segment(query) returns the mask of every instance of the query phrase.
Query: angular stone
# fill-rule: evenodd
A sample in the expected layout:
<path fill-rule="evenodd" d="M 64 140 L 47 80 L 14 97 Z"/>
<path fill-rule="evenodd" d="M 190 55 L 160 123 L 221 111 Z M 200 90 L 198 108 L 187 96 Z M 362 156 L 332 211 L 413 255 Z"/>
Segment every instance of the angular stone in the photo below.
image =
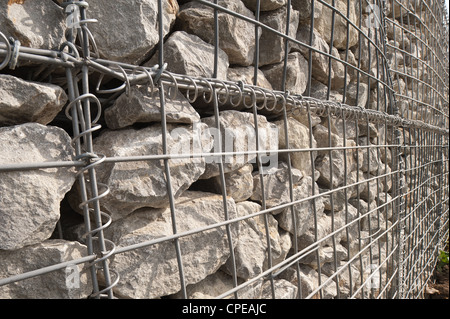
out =
<path fill-rule="evenodd" d="M 220 39 L 219 46 L 228 56 L 230 64 L 235 64 L 243 66 L 248 66 L 252 64 L 254 60 L 255 44 L 255 28 L 253 24 L 219 11 L 218 16 L 219 29 Z M 177 17 L 180 22 L 180 29 L 189 33 L 195 34 L 201 38 L 206 42 L 212 44 L 214 43 L 214 9 L 193 1 L 180 6 L 180 11 Z M 246 8 L 241 0 L 219 0 L 218 5 L 253 19 L 255 19 L 253 12 Z"/>
<path fill-rule="evenodd" d="M 287 1 L 285 0 L 268 0 L 264 1 L 260 1 L 260 10 L 263 11 L 270 11 L 275 10 L 285 5 Z M 256 11 L 257 7 L 257 0 L 242 0 L 245 5 L 252 11 Z"/>
<path fill-rule="evenodd" d="M 237 202 L 246 201 L 253 193 L 253 175 L 252 177 L 253 165 L 251 164 L 247 164 L 239 169 L 225 174 L 225 184 L 227 196 L 231 197 Z M 215 191 L 220 194 L 222 193 L 221 180 L 220 176 L 215 176 L 213 180 Z"/>
<path fill-rule="evenodd" d="M 167 187 L 164 162 L 159 160 L 107 163 L 96 168 L 98 182 L 107 185 L 110 191 L 108 195 L 101 200 L 102 208 L 112 216 L 113 220 L 121 218 L 142 207 L 152 207 L 161 208 L 169 205 L 169 195 L 167 191 Z M 94 149 L 99 153 L 108 157 L 119 156 L 139 156 L 153 154 L 163 154 L 161 124 L 155 124 L 141 129 L 130 128 L 119 130 L 106 130 L 94 140 Z M 193 125 L 179 126 L 172 124 L 167 124 L 167 153 L 173 155 L 197 153 L 208 152 L 211 147 L 209 135 L 204 124 L 198 123 Z M 175 199 L 203 174 L 205 167 L 205 158 L 175 158 L 168 161 L 171 177 L 172 191 Z"/>
<path fill-rule="evenodd" d="M 219 270 L 195 284 L 187 285 L 186 290 L 188 299 L 211 299 L 220 295 L 234 288 L 233 277 L 224 272 Z M 239 289 L 238 294 L 238 298 L 251 299 L 255 299 L 259 298 L 261 292 L 262 280 L 259 280 L 243 288 Z M 173 296 L 173 298 L 179 299 L 183 298 L 181 291 Z M 244 279 L 237 278 L 238 285 L 244 283 Z M 234 294 L 230 294 L 224 298 L 229 299 L 234 297 Z"/>
<path fill-rule="evenodd" d="M 315 292 L 319 286 L 319 276 L 316 270 L 315 270 L 309 266 L 300 266 L 301 299 L 308 297 L 312 299 L 320 299 L 321 295 L 319 291 Z M 333 299 L 336 295 L 336 285 L 334 281 L 332 281 L 320 290 L 322 290 L 322 298 L 327 299 Z M 324 283 L 328 278 L 325 274 L 321 274 L 321 283 Z"/>
<path fill-rule="evenodd" d="M 289 149 L 310 149 L 310 136 L 308 128 L 293 118 L 289 117 L 288 119 L 288 129 Z M 304 175 L 311 175 L 312 170 L 311 163 L 311 156 L 309 151 L 295 151 L 290 154 L 290 156 L 292 167 L 299 169 Z M 279 149 L 287 149 L 286 141 L 284 120 L 280 120 L 275 122 L 278 128 L 279 145 Z M 287 153 L 280 153 L 279 155 L 280 159 L 286 162 L 287 160 Z M 312 140 L 311 145 L 314 149 L 317 145 L 313 135 L 311 136 Z M 317 154 L 313 152 L 313 160 Z"/>
<path fill-rule="evenodd" d="M 351 82 L 346 88 L 346 104 L 352 106 L 359 106 L 363 108 L 367 108 L 367 104 L 369 95 L 369 89 L 367 84 L 363 83 L 359 83 L 359 87 L 356 82 Z"/>
<path fill-rule="evenodd" d="M 145 60 L 159 41 L 158 10 L 158 3 L 152 0 L 136 0 L 131 2 L 126 0 L 109 1 L 107 0 L 90 0 L 87 14 L 91 17 L 97 19 L 98 23 L 89 24 L 89 29 L 92 33 L 94 37 L 101 57 L 110 60 L 132 64 L 139 64 Z M 179 9 L 177 1 L 171 0 L 167 0 L 163 2 L 163 36 L 167 35 L 173 25 Z"/>
<path fill-rule="evenodd" d="M 286 40 L 278 35 L 269 30 L 263 29 L 260 39 L 259 66 L 282 62 L 284 60 L 285 54 L 285 46 Z M 280 8 L 272 11 L 261 13 L 260 22 L 275 30 L 284 34 L 286 33 L 287 7 L 284 6 Z M 291 7 L 289 25 L 289 37 L 295 38 L 299 21 L 299 12 Z M 288 46 L 288 52 L 289 50 L 289 44 Z"/>
<path fill-rule="evenodd" d="M 92 291 L 92 287 L 91 276 L 86 263 L 77 265 L 70 265 L 64 268 L 45 274 L 5 285 L 0 287 L 0 298 L 5 299 L 83 299 L 88 297 Z M 87 256 L 87 247 L 77 242 L 56 239 L 54 240 L 48 240 L 12 251 L 4 251 L 0 250 L 0 278 L 5 278 L 60 263 L 78 259 Z"/>
<path fill-rule="evenodd" d="M 358 40 L 358 30 L 350 25 L 348 26 L 349 30 L 347 38 L 347 20 L 338 14 L 334 12 L 334 24 L 333 41 L 332 45 L 337 48 L 344 50 L 347 46 L 350 48 L 356 44 Z M 324 38 L 329 45 L 331 43 L 332 27 L 333 10 L 323 5 L 322 11 L 319 17 L 314 22 L 314 27 Z M 359 10 L 357 11 L 357 0 L 350 0 L 350 3 L 346 0 L 326 0 L 325 2 L 330 5 L 334 3 L 334 7 L 351 21 L 354 25 L 359 26 Z"/>
<path fill-rule="evenodd" d="M 58 50 L 60 46 L 65 40 L 64 33 L 66 29 L 65 14 L 63 9 L 50 0 L 34 1 L 0 0 L 0 21 L 1 31 L 7 38 L 12 37 L 20 41 L 22 46 L 44 49 L 53 49 Z"/>
<path fill-rule="evenodd" d="M 308 63 L 306 59 L 298 52 L 293 52 L 288 55 L 287 69 L 286 75 L 285 90 L 289 91 L 292 94 L 298 94 L 300 95 L 304 93 L 307 86 L 308 76 Z M 282 83 L 284 68 L 284 62 L 274 64 L 265 66 L 261 69 L 267 79 L 271 84 L 273 89 L 280 91 L 282 90 Z"/>
<path fill-rule="evenodd" d="M 293 299 L 297 298 L 298 290 L 297 286 L 284 279 L 275 279 L 273 284 L 274 288 L 274 297 L 272 291 L 272 283 L 268 280 L 263 284 L 260 299 L 273 299 L 271 298 L 278 299 Z"/>
<path fill-rule="evenodd" d="M 60 216 L 60 203 L 75 181 L 75 171 L 71 168 L 55 168 L 4 172 L 0 172 L 0 191 L 1 195 L 0 216 L 0 249 L 7 250 L 19 249 L 24 246 L 38 243 L 50 237 Z M 0 128 L 0 145 L 2 145 L 2 152 L 0 152 L 0 165 L 27 163 L 37 163 L 59 161 L 71 161 L 74 155 L 74 151 L 71 145 L 71 139 L 65 131 L 59 128 L 51 126 L 45 126 L 35 123 L 27 123 L 22 125 Z"/>
<path fill-rule="evenodd" d="M 114 255 L 111 259 L 110 268 L 118 272 L 122 278 L 113 290 L 118 296 L 130 298 L 154 298 L 171 294 L 178 292 L 181 288 L 175 247 L 173 241 L 164 241 L 135 250 Z M 206 231 L 193 234 L 179 239 L 185 281 L 187 285 L 197 283 L 218 270 L 230 256 L 227 233 L 224 226 Z M 169 208 L 157 209 L 143 208 L 124 218 L 112 223 L 105 231 L 105 236 L 113 241 L 119 248 L 167 236 L 173 235 L 171 212 Z M 175 201 L 175 211 L 177 230 L 178 234 L 220 222 L 225 221 L 223 196 L 209 193 L 187 191 Z M 230 219 L 237 218 L 237 209 L 233 200 L 229 197 L 226 202 Z M 239 223 L 233 223 L 230 227 L 233 239 L 238 239 Z"/>
<path fill-rule="evenodd" d="M 346 172 L 343 163 L 345 159 L 342 151 L 336 150 L 331 150 L 331 157 L 329 154 L 319 155 L 315 162 L 315 168 L 320 172 L 320 176 L 318 182 L 321 186 L 326 187 L 331 187 L 336 188 L 344 182 L 345 172 Z"/>
<path fill-rule="evenodd" d="M 291 0 L 291 3 L 294 9 L 299 11 L 300 19 L 301 22 L 309 22 L 311 18 L 312 6 L 312 0 Z M 314 2 L 314 19 L 319 18 L 322 12 L 323 5 L 319 2 Z"/>
<path fill-rule="evenodd" d="M 193 34 L 189 34 L 183 31 L 174 31 L 164 43 L 164 61 L 168 62 L 167 70 L 173 73 L 187 75 L 195 77 L 201 77 L 212 78 L 214 70 L 214 45 L 207 43 L 197 36 Z M 223 50 L 219 48 L 218 53 L 218 60 L 217 79 L 227 80 L 227 70 L 229 65 L 228 56 Z M 151 67 L 158 64 L 158 50 L 145 65 Z"/>
<path fill-rule="evenodd" d="M 329 83 L 328 82 L 329 64 L 329 58 L 322 53 L 329 54 L 329 46 L 318 32 L 314 28 L 312 38 L 311 47 L 321 52 L 312 51 L 311 60 L 312 68 L 312 77 L 321 82 L 325 84 Z M 297 40 L 307 45 L 310 44 L 310 29 L 309 25 L 299 25 L 296 36 Z M 292 51 L 299 51 L 309 62 L 309 54 L 310 50 L 305 46 L 297 44 L 292 44 Z M 333 70 L 332 71 L 331 77 L 335 76 Z"/>
<path fill-rule="evenodd" d="M 268 268 L 269 263 L 268 254 L 267 235 L 265 225 L 265 218 L 263 214 L 258 216 L 241 221 L 239 235 L 236 246 L 235 251 L 236 272 L 238 277 L 245 279 L 249 279 L 258 275 Z M 278 223 L 271 214 L 267 214 L 268 230 L 270 241 L 270 249 L 272 258 L 272 264 L 275 259 L 279 259 L 283 260 L 287 254 L 291 246 L 290 236 L 285 236 L 281 237 L 278 231 Z M 236 204 L 239 218 L 262 210 L 261 206 L 256 203 L 246 201 Z M 233 265 L 232 260 L 227 260 L 226 267 L 229 273 L 232 273 Z M 288 243 L 283 245 L 281 240 L 288 241 Z"/>
<path fill-rule="evenodd" d="M 254 66 L 244 67 L 234 66 L 229 68 L 228 67 L 228 72 L 227 77 L 229 81 L 234 81 L 236 82 L 241 81 L 245 84 L 252 85 L 254 84 Z M 258 69 L 257 74 L 257 86 L 271 90 L 273 89 L 271 83 L 267 79 L 262 71 Z"/>
<path fill-rule="evenodd" d="M 309 229 L 314 226 L 314 213 L 319 217 L 324 214 L 324 205 L 323 200 L 320 196 L 314 199 L 315 204 L 313 204 L 313 199 L 304 201 L 293 205 L 293 209 L 295 216 L 296 228 L 297 226 L 296 232 L 298 237 L 308 232 Z M 301 180 L 298 186 L 294 188 L 294 201 L 298 201 L 312 196 L 312 178 L 309 176 L 305 176 Z M 291 208 L 288 208 L 276 216 L 279 223 L 280 227 L 293 234 L 295 233 L 294 222 Z M 319 194 L 319 188 L 317 184 L 315 184 L 315 194 Z"/>
<path fill-rule="evenodd" d="M 338 261 L 336 271 L 334 267 L 334 262 L 324 264 L 321 268 L 322 273 L 329 277 L 333 276 L 336 272 L 340 273 L 332 279 L 334 282 L 338 283 L 340 299 L 345 299 L 351 297 L 350 291 L 354 292 L 359 287 L 360 279 L 360 272 L 357 266 L 351 264 L 350 266 L 346 265 L 345 266 L 346 262 Z M 342 270 L 340 269 L 345 268 Z"/>
<path fill-rule="evenodd" d="M 327 100 L 341 103 L 342 101 L 343 103 L 343 95 L 337 91 L 330 88 L 330 91 L 327 86 L 328 85 L 323 84 L 323 83 L 316 80 L 312 79 L 311 83 L 311 87 L 310 96 L 317 99 L 322 100 Z"/>
<path fill-rule="evenodd" d="M 109 129 L 117 129 L 126 127 L 136 123 L 146 123 L 157 122 L 161 123 L 161 110 L 159 89 L 157 89 L 152 93 L 148 87 L 140 85 L 131 87 L 128 97 L 125 92 L 117 98 L 112 106 L 105 110 L 105 120 Z M 174 99 L 167 97 L 164 104 L 167 123 L 181 123 L 190 124 L 200 121 L 200 116 L 190 104 L 186 98 L 182 94 L 178 93 Z"/>
<path fill-rule="evenodd" d="M 214 139 L 214 146 L 212 152 L 241 152 L 241 154 L 233 155 L 225 155 L 223 159 L 224 174 L 240 168 L 246 164 L 256 162 L 256 154 L 242 154 L 242 152 L 252 152 L 256 151 L 256 137 L 254 115 L 251 113 L 230 110 L 220 112 L 219 118 L 220 122 L 220 132 L 217 128 L 214 116 L 203 118 L 202 122 L 208 125 L 210 134 Z M 278 131 L 276 125 L 267 121 L 266 117 L 262 115 L 257 115 L 258 122 L 259 144 L 259 151 L 266 150 L 269 154 L 266 156 L 261 155 L 261 162 L 269 160 L 271 166 L 277 164 L 272 157 L 273 153 L 278 150 Z M 206 166 L 205 171 L 201 178 L 206 179 L 220 174 L 219 165 L 219 159 L 214 157 L 206 158 Z M 219 140 L 219 131 L 222 138 L 223 139 Z M 222 144 L 220 149 L 219 141 Z"/>
<path fill-rule="evenodd" d="M 359 151 L 354 153 L 355 157 L 358 156 L 358 164 L 360 169 L 364 172 L 369 172 L 372 174 L 376 174 L 378 170 L 383 168 L 384 166 L 379 158 L 381 157 L 379 149 L 377 146 L 370 143 L 368 145 L 366 136 L 358 139 L 359 146 L 370 146 L 367 148 L 362 148 L 358 150 Z"/>
<path fill-rule="evenodd" d="M 338 243 L 336 243 L 335 246 L 329 245 L 321 246 L 318 250 L 319 260 L 321 267 L 326 263 L 334 262 L 335 257 L 336 255 L 336 261 L 346 260 L 348 257 L 347 251 L 344 246 L 343 246 Z M 318 268 L 318 262 L 316 252 L 311 254 L 307 254 L 305 258 L 300 259 L 300 263 L 306 264 L 316 269 Z"/>
<path fill-rule="evenodd" d="M 272 169 L 263 174 L 264 194 L 264 198 L 267 208 L 271 208 L 286 203 L 290 202 L 290 189 L 289 176 L 292 176 L 293 187 L 297 186 L 304 175 L 297 169 L 291 167 L 291 174 L 289 174 L 289 170 L 287 164 L 283 162 L 280 162 L 277 168 Z M 261 183 L 261 175 L 257 172 L 253 174 L 253 193 L 250 199 L 261 203 L 263 198 Z"/>
<path fill-rule="evenodd" d="M 45 125 L 51 122 L 61 110 L 67 101 L 67 96 L 62 88 L 58 86 L 50 84 L 25 81 L 19 78 L 10 75 L 0 74 L 0 96 L 2 97 L 0 101 L 0 125 L 12 125 L 21 124 L 29 122 L 36 122 Z"/>

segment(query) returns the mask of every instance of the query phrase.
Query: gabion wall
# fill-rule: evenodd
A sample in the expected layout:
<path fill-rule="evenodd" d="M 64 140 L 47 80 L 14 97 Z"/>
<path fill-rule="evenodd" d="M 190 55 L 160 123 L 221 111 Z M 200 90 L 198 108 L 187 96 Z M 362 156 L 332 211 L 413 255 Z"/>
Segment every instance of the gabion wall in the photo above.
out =
<path fill-rule="evenodd" d="M 218 0 L 54 1 L 0 0 L 0 298 L 247 298 L 268 299 L 422 298 L 448 233 L 449 197 L 448 17 L 443 2 L 435 0 Z"/>

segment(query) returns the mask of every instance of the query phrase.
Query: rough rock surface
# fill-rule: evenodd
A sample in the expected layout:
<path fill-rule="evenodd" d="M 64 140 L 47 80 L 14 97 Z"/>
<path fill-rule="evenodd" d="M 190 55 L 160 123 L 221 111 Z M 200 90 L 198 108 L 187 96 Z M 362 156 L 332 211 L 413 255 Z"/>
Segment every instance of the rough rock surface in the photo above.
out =
<path fill-rule="evenodd" d="M 114 129 L 124 128 L 135 123 L 146 123 L 157 122 L 161 123 L 161 110 L 159 90 L 155 89 L 152 95 L 151 89 L 144 86 L 139 85 L 132 87 L 128 95 L 124 93 L 116 99 L 113 105 L 105 110 L 105 120 L 109 128 Z M 179 123 L 190 124 L 200 121 L 200 116 L 190 104 L 188 100 L 181 94 L 177 94 L 175 98 L 165 98 L 165 111 L 167 123 Z"/>
<path fill-rule="evenodd" d="M 64 9 L 60 7 L 50 0 L 34 1 L 22 1 L 0 0 L 0 30 L 7 37 L 12 37 L 20 41 L 22 46 L 44 49 L 58 49 L 65 39 L 64 34 L 66 27 Z"/>
<path fill-rule="evenodd" d="M 67 101 L 67 96 L 63 89 L 58 86 L 50 84 L 25 81 L 19 78 L 10 75 L 0 74 L 0 125 L 10 125 L 21 124 L 29 122 L 34 122 L 46 125 L 52 121 L 61 110 Z"/>
<path fill-rule="evenodd" d="M 116 255 L 112 258 L 111 269 L 119 272 L 121 280 L 114 289 L 118 296 L 136 298 L 154 298 L 175 293 L 181 290 L 175 247 L 172 241 L 167 241 Z M 194 284 L 214 273 L 224 264 L 230 255 L 226 230 L 222 227 L 183 237 L 179 240 L 186 284 Z M 112 224 L 106 231 L 106 236 L 112 240 L 120 247 L 165 237 L 173 234 L 171 213 L 169 208 L 161 209 L 150 209 L 144 208 Z M 175 211 L 177 227 L 177 232 L 180 233 L 220 222 L 225 220 L 222 196 L 209 193 L 187 191 L 175 202 Z M 230 219 L 237 217 L 237 207 L 230 197 L 226 202 Z M 233 238 L 237 238 L 239 228 L 238 224 L 231 224 L 231 231 Z"/>
<path fill-rule="evenodd" d="M 0 173 L 0 249 L 7 250 L 19 249 L 24 246 L 38 243 L 50 237 L 60 216 L 60 203 L 75 181 L 75 171 L 71 168 L 53 168 L 36 170 L 4 172 Z M 74 155 L 74 151 L 71 145 L 71 140 L 68 134 L 60 128 L 33 123 L 28 123 L 20 125 L 0 128 L 0 145 L 2 145 L 2 152 L 0 152 L 0 165 L 25 163 L 39 163 L 51 161 L 70 161 Z"/>
<path fill-rule="evenodd" d="M 152 0 L 135 0 L 131 1 L 125 0 L 112 1 L 104 0 L 91 0 L 89 3 L 89 17 L 93 17 L 99 21 L 89 25 L 89 29 L 92 33 L 95 39 L 100 55 L 105 58 L 115 61 L 136 64 L 143 62 L 157 44 L 159 40 L 158 19 L 158 3 Z M 177 1 L 173 0 L 163 1 L 163 23 L 164 27 L 163 34 L 167 35 L 173 25 L 179 9 Z"/>
<path fill-rule="evenodd" d="M 248 66 L 252 64 L 254 60 L 255 46 L 255 38 L 254 25 L 225 13 L 219 12 L 218 17 L 220 33 L 220 39 L 219 46 L 228 56 L 230 64 L 235 64 L 243 66 Z M 177 17 L 180 21 L 182 30 L 198 36 L 208 43 L 214 44 L 214 9 L 193 1 L 181 6 L 180 11 Z M 241 0 L 219 0 L 218 5 L 248 17 L 254 19 L 255 17 L 252 11 L 245 7 Z"/>
<path fill-rule="evenodd" d="M 24 280 L 19 281 L 0 287 L 0 298 L 5 299 L 83 299 L 88 297 L 92 291 L 92 287 L 91 276 L 85 264 L 71 265 L 56 271 Z M 62 240 L 47 240 L 40 243 L 35 244 L 12 251 L 6 251 L 0 250 L 0 278 L 4 278 L 60 263 L 78 259 L 87 256 L 87 247 L 77 242 L 73 242 Z"/>
<path fill-rule="evenodd" d="M 214 70 L 214 46 L 204 41 L 199 37 L 193 34 L 189 34 L 183 31 L 174 31 L 164 43 L 164 61 L 168 62 L 167 70 L 174 73 L 187 75 L 195 77 L 201 77 L 212 78 Z M 223 50 L 219 48 L 218 60 L 217 79 L 227 80 L 227 71 L 229 64 L 228 56 Z M 158 50 L 145 66 L 153 66 L 158 64 Z"/>
<path fill-rule="evenodd" d="M 217 128 L 214 116 L 201 119 L 202 122 L 208 125 L 210 134 L 214 139 L 214 144 L 212 152 L 249 152 L 256 151 L 256 138 L 254 116 L 252 113 L 234 111 L 234 110 L 220 112 L 219 118 L 220 122 L 220 132 Z M 269 151 L 278 149 L 278 131 L 275 124 L 267 121 L 266 116 L 258 115 L 259 142 L 260 146 L 259 150 Z M 256 162 L 256 154 L 241 154 L 235 155 L 228 155 L 224 156 L 223 164 L 225 173 L 235 170 L 242 167 L 247 163 L 252 163 Z M 220 174 L 218 160 L 219 159 L 211 158 L 206 161 L 205 173 L 201 177 L 203 180 Z M 220 141 L 219 137 L 219 131 L 222 138 Z M 222 149 L 219 148 L 219 143 L 221 143 Z"/>
<path fill-rule="evenodd" d="M 111 215 L 114 220 L 121 218 L 142 207 L 165 207 L 169 205 L 169 198 L 167 187 L 164 162 L 159 160 L 151 160 L 147 161 L 125 162 L 108 163 L 100 166 L 96 169 L 99 182 L 109 186 L 110 192 L 101 202 L 102 207 Z M 120 130 L 106 130 L 99 137 L 94 140 L 94 148 L 99 153 L 108 156 L 135 156 L 157 154 L 162 154 L 162 136 L 160 123 L 140 129 L 128 128 Z M 195 153 L 208 152 L 211 146 L 208 133 L 204 124 L 198 123 L 194 125 L 178 126 L 168 123 L 167 146 L 168 154 Z M 170 169 L 173 195 L 176 199 L 184 191 L 204 172 L 206 161 L 202 158 L 176 158 L 168 161 Z"/>

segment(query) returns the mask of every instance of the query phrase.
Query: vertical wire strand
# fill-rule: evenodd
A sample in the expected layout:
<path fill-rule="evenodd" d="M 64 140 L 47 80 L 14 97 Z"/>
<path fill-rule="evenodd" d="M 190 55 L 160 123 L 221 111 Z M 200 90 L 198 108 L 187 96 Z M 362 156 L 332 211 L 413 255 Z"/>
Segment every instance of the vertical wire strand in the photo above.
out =
<path fill-rule="evenodd" d="M 166 158 L 164 161 L 164 169 L 166 177 L 166 187 L 169 200 L 169 205 L 171 214 L 172 226 L 172 230 L 173 234 L 177 234 L 176 210 L 175 205 L 175 201 L 173 193 L 170 166 L 169 160 Z M 162 81 L 159 81 L 160 108 L 161 118 L 162 148 L 164 155 L 168 154 L 167 143 L 167 122 L 165 108 L 165 93 Z M 184 299 L 187 299 L 187 295 L 185 277 L 180 242 L 178 238 L 174 240 L 174 244 L 177 258 L 177 263 L 179 274 L 181 291 Z M 164 53 L 163 14 L 163 7 L 162 0 L 158 0 L 158 22 L 159 44 L 159 54 L 158 56 L 159 66 L 162 67 L 164 62 Z"/>

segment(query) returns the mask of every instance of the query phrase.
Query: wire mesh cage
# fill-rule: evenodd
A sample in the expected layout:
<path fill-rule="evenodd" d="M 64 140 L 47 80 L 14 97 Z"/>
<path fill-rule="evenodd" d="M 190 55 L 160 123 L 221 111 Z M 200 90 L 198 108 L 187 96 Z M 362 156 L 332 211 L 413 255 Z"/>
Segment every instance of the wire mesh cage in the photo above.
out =
<path fill-rule="evenodd" d="M 444 3 L 436 0 L 261 0 L 19 1 L 0 0 L 0 296 L 4 298 L 73 298 L 364 299 L 423 298 L 448 234 L 449 198 L 448 16 Z"/>

